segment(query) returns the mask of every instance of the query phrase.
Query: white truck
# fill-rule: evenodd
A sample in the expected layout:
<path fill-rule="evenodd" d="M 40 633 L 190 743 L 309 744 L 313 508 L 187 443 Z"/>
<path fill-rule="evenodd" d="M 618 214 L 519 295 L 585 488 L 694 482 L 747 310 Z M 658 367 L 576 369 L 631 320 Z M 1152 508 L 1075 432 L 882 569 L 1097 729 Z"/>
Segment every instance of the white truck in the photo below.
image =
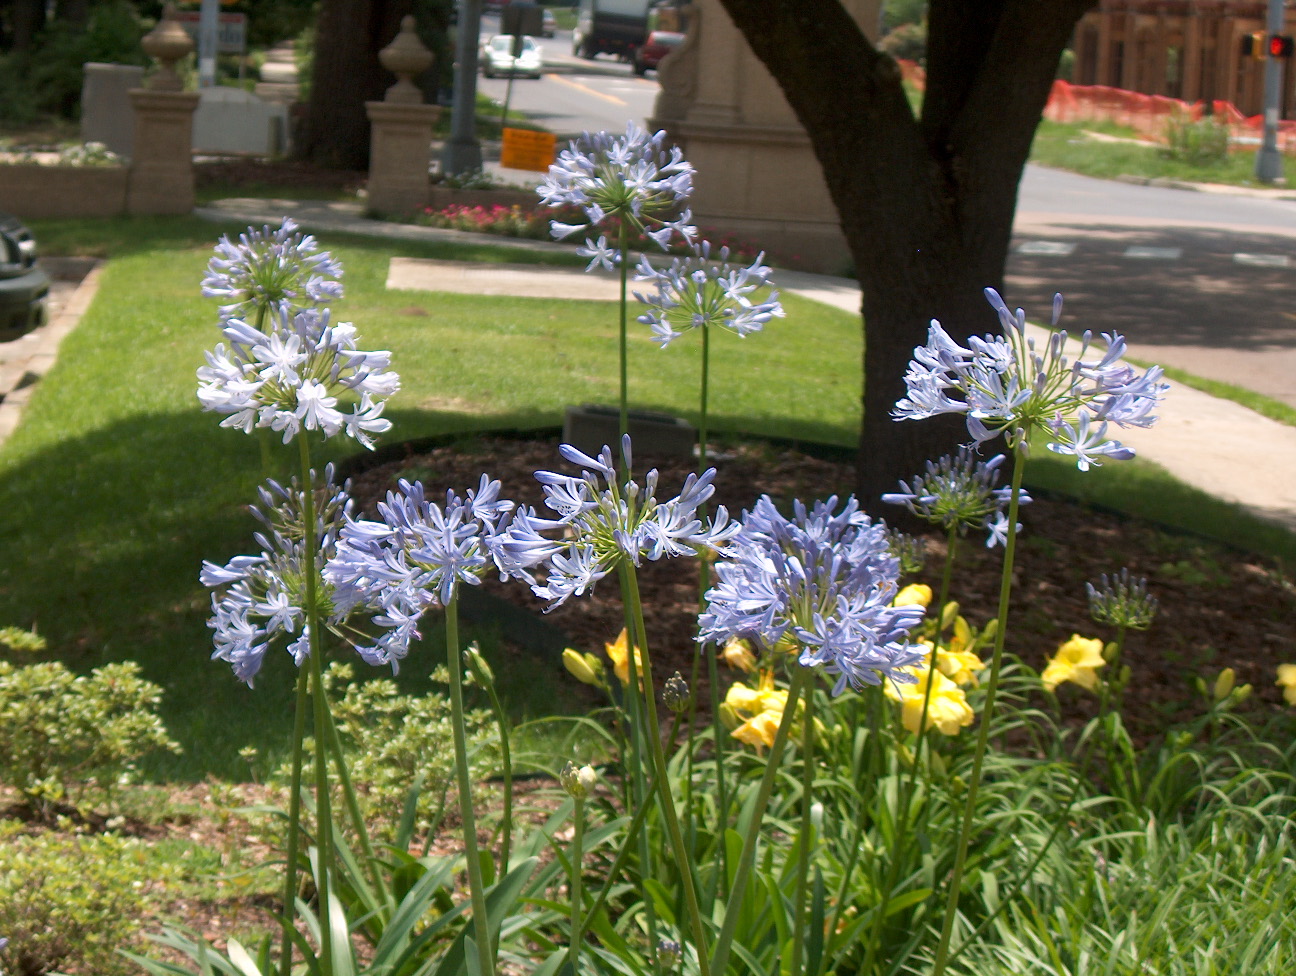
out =
<path fill-rule="evenodd" d="M 577 22 L 573 32 L 573 56 L 590 59 L 601 53 L 615 55 L 626 62 L 632 60 L 636 49 L 644 44 L 648 31 L 648 11 L 650 0 L 580 0 Z"/>

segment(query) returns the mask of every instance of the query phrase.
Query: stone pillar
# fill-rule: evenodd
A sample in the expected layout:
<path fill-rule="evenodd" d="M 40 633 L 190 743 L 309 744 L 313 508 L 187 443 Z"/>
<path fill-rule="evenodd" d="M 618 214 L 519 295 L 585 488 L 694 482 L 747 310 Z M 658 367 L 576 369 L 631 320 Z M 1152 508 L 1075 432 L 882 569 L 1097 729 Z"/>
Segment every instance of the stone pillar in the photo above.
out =
<path fill-rule="evenodd" d="M 127 187 L 127 212 L 134 214 L 181 214 L 190 212 L 194 205 L 194 179 L 191 150 L 193 116 L 200 95 L 181 91 L 181 82 L 174 69 L 175 62 L 193 49 L 192 41 L 174 19 L 174 7 L 168 4 L 158 26 L 140 42 L 146 53 L 159 62 L 159 69 L 150 81 L 148 88 L 131 90 L 130 97 L 135 115 L 134 147 Z"/>
<path fill-rule="evenodd" d="M 395 40 L 379 53 L 380 62 L 399 79 L 386 93 L 383 102 L 366 102 L 366 111 L 371 124 L 371 142 L 367 207 L 371 212 L 392 214 L 413 212 L 425 208 L 429 200 L 432 129 L 440 110 L 422 103 L 422 95 L 411 79 L 430 66 L 433 58 L 414 33 L 414 17 L 405 16 Z"/>

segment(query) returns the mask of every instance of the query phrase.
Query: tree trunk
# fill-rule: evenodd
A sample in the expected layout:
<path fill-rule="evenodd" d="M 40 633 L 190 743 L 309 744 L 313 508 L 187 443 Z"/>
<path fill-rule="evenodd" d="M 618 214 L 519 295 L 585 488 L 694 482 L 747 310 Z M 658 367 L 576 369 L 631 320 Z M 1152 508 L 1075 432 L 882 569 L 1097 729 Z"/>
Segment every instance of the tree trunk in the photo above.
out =
<path fill-rule="evenodd" d="M 378 52 L 395 38 L 403 16 L 412 12 L 413 0 L 323 0 L 317 21 L 310 96 L 303 130 L 297 139 L 297 156 L 329 168 L 360 170 L 368 168 L 370 129 L 364 102 L 381 99 L 385 91 L 395 80 L 378 62 Z"/>
<path fill-rule="evenodd" d="M 1076 21 L 1097 0 L 932 0 L 929 8 L 927 81 L 920 119 L 912 115 L 895 61 L 874 49 L 838 0 L 720 0 L 758 57 L 775 77 L 808 135 L 840 217 L 862 286 L 865 341 L 863 411 L 858 474 L 860 501 L 876 510 L 877 496 L 921 470 L 923 463 L 970 439 L 963 424 L 944 420 L 894 423 L 889 411 L 904 393 L 903 375 L 915 346 L 925 343 L 928 323 L 937 318 L 956 339 L 997 329 L 997 320 L 982 296 L 984 287 L 1001 288 L 1020 176 L 1060 58 Z"/>
<path fill-rule="evenodd" d="M 45 26 L 45 5 L 43 0 L 13 0 L 11 44 L 10 50 L 15 53 L 26 52 L 30 50 L 36 34 Z"/>

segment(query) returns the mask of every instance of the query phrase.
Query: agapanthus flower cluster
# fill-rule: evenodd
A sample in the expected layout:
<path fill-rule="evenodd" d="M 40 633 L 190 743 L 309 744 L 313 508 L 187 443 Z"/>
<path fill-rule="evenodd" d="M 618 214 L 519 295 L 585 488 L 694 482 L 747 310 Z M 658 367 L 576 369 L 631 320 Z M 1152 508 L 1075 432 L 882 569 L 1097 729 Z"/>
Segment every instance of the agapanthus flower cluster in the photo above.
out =
<path fill-rule="evenodd" d="M 837 497 L 815 503 L 810 510 L 797 500 L 792 519 L 780 514 L 770 497 L 764 495 L 742 519 L 743 527 L 731 542 L 732 555 L 716 564 L 717 585 L 707 593 L 708 608 L 700 618 L 700 640 L 722 642 L 733 636 L 748 638 L 768 652 L 781 643 L 796 646 L 802 666 L 821 667 L 836 677 L 834 695 L 851 686 L 876 685 L 887 678 L 904 683 L 914 679 L 905 669 L 923 660 L 923 648 L 909 643 L 908 632 L 920 622 L 924 611 L 920 605 L 891 606 L 897 591 L 898 561 L 891 553 L 884 524 L 872 522 L 852 496 L 836 514 Z"/>
<path fill-rule="evenodd" d="M 379 520 L 346 519 L 335 555 L 324 571 L 324 577 L 335 589 L 334 601 L 343 613 L 361 605 L 378 611 L 373 622 L 384 630 L 371 644 L 356 644 L 357 652 L 370 664 L 390 664 L 395 671 L 418 633 L 418 621 L 429 608 L 448 605 L 456 597 L 461 584 L 478 585 L 487 572 L 498 571 L 502 579 L 514 577 L 533 580 L 527 568 L 541 561 L 553 546 L 545 542 L 540 548 L 516 545 L 506 531 L 512 518 L 523 515 L 511 501 L 500 498 L 501 484 L 483 475 L 477 488 L 462 496 L 448 490 L 443 505 L 429 500 L 421 483 L 402 480 L 378 507 Z"/>
<path fill-rule="evenodd" d="M 962 533 L 973 527 L 985 529 L 988 534 L 986 545 L 990 547 L 1006 541 L 1008 525 L 1006 512 L 1011 496 L 1010 487 L 998 487 L 999 469 L 1005 459 L 1004 455 L 997 455 L 987 461 L 978 461 L 972 446 L 964 444 L 953 456 L 945 455 L 935 462 L 927 461 L 924 474 L 916 475 L 908 485 L 901 481 L 902 492 L 882 494 L 882 501 L 905 506 L 917 516 L 948 531 L 955 529 Z M 1032 500 L 1024 490 L 1019 493 L 1019 503 L 1024 504 Z"/>
<path fill-rule="evenodd" d="M 636 270 L 635 279 L 655 285 L 656 293 L 635 293 L 636 298 L 650 309 L 637 320 L 652 327 L 653 340 L 664 347 L 687 330 L 716 326 L 728 329 L 742 337 L 761 330 L 770 319 L 784 315 L 777 291 L 771 291 L 763 302 L 753 302 L 749 295 L 770 284 L 771 269 L 763 264 L 763 252 L 749 266 L 731 265 L 729 248 L 721 247 L 717 261 L 711 258 L 711 242 L 701 241 L 691 256 L 675 259 L 664 269 L 655 268 L 644 255 Z"/>
<path fill-rule="evenodd" d="M 1026 334 L 1024 311 L 1011 312 L 996 291 L 986 288 L 986 296 L 998 314 L 1005 334 L 969 338 L 967 348 L 958 345 L 935 320 L 931 323 L 927 345 L 916 348 L 905 379 L 908 392 L 893 409 L 895 419 L 920 419 L 946 413 L 965 413 L 968 430 L 979 444 L 1003 433 L 1010 447 L 1025 450 L 1031 432 L 1038 429 L 1053 438 L 1046 446 L 1056 453 L 1074 456 L 1081 471 L 1100 463 L 1099 458 L 1129 459 L 1135 451 L 1106 435 L 1110 423 L 1122 427 L 1147 427 L 1156 421 L 1153 411 L 1168 388 L 1158 366 L 1141 374 L 1120 361 L 1125 352 L 1125 339 L 1117 333 L 1102 333 L 1106 348 L 1090 356 L 1093 335 L 1087 331 L 1081 336 L 1078 355 L 1072 360 L 1064 353 L 1068 333 L 1054 330 L 1041 349 Z M 1055 328 L 1061 312 L 1061 296 L 1054 297 L 1052 324 Z"/>
<path fill-rule="evenodd" d="M 329 303 L 343 297 L 342 266 L 329 252 L 319 251 L 315 237 L 298 233 L 298 224 L 286 216 L 280 227 L 272 231 L 267 225 L 260 230 L 250 227 L 234 243 L 227 235 L 221 237 L 202 283 L 202 295 L 228 301 L 219 308 L 222 319 L 253 317 L 260 310 L 284 313 Z"/>
<path fill-rule="evenodd" d="M 356 329 L 349 323 L 331 324 L 329 310 L 311 308 L 296 312 L 273 311 L 269 331 L 262 331 L 240 319 L 229 319 L 222 331 L 231 344 L 228 349 L 222 342 L 206 354 L 207 365 L 198 369 L 199 399 L 205 409 L 226 415 L 220 426 L 238 428 L 249 433 L 256 427 L 282 431 L 285 444 L 302 430 L 321 430 L 327 437 L 344 432 L 372 450 L 372 434 L 384 432 L 392 425 L 381 416 L 387 399 L 399 389 L 399 376 L 388 369 L 391 353 L 384 351 L 365 352 L 358 349 Z M 339 397 L 354 398 L 348 410 L 340 404 Z"/>
<path fill-rule="evenodd" d="M 596 459 L 569 445 L 561 445 L 560 452 L 565 459 L 583 469 L 578 477 L 550 471 L 536 471 L 536 479 L 542 484 L 547 507 L 553 511 L 566 536 L 547 559 L 545 583 L 532 586 L 537 596 L 550 601 L 550 609 L 591 588 L 595 583 L 624 564 L 639 565 L 645 560 L 697 555 L 705 551 L 722 551 L 740 527 L 729 521 L 725 506 L 718 506 L 712 519 L 698 519 L 696 510 L 713 495 L 715 468 L 688 476 L 679 495 L 660 502 L 656 496 L 658 473 L 655 468 L 647 473 L 642 488 L 636 481 L 618 478 L 610 447 L 605 446 Z M 622 455 L 627 473 L 632 467 L 631 440 L 627 434 L 622 441 Z M 510 534 L 516 536 L 527 528 L 530 516 L 516 518 Z"/>
<path fill-rule="evenodd" d="M 212 596 L 212 615 L 207 624 L 215 633 L 213 658 L 228 662 L 239 679 L 251 685 L 272 643 L 283 640 L 298 667 L 309 655 L 311 638 L 305 615 L 307 581 L 305 493 L 296 478 L 286 487 L 272 480 L 259 489 L 259 502 L 250 509 L 265 528 L 253 536 L 261 551 L 256 555 L 238 555 L 223 567 L 204 560 L 200 581 L 215 591 Z M 321 618 L 334 625 L 345 615 L 339 612 L 320 571 L 335 553 L 339 532 L 353 505 L 345 486 L 336 486 L 332 465 L 325 468 L 323 482 L 318 484 L 312 471 L 315 552 L 316 598 Z"/>
<path fill-rule="evenodd" d="M 693 169 L 677 147 L 665 148 L 666 131 L 651 135 L 631 121 L 621 139 L 607 132 L 585 133 L 561 152 L 537 190 L 543 203 L 553 208 L 572 204 L 583 211 L 587 221 L 575 225 L 554 220 L 551 225 L 552 236 L 561 239 L 583 231 L 588 237 L 582 253 L 595 259 L 590 264 L 612 268 L 619 255 L 609 246 L 605 235 L 594 240 L 595 234 L 625 224 L 643 232 L 665 250 L 676 234 L 691 242 L 696 234 L 687 202 L 692 190 Z"/>
<path fill-rule="evenodd" d="M 1119 573 L 1101 574 L 1099 584 L 1085 583 L 1091 617 L 1097 622 L 1137 630 L 1146 630 L 1151 624 L 1158 608 L 1157 600 L 1148 591 L 1146 578 L 1132 578 L 1128 568 L 1124 568 Z"/>

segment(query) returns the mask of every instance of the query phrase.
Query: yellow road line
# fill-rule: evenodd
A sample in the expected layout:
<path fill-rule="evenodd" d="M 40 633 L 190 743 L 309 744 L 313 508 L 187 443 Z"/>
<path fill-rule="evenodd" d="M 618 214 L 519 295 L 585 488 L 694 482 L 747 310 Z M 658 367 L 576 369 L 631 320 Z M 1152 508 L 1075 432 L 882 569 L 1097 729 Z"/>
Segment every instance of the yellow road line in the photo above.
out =
<path fill-rule="evenodd" d="M 598 91 L 578 82 L 573 81 L 560 75 L 551 73 L 544 76 L 548 79 L 555 81 L 617 105 L 626 106 L 626 102 L 614 96 Z"/>

